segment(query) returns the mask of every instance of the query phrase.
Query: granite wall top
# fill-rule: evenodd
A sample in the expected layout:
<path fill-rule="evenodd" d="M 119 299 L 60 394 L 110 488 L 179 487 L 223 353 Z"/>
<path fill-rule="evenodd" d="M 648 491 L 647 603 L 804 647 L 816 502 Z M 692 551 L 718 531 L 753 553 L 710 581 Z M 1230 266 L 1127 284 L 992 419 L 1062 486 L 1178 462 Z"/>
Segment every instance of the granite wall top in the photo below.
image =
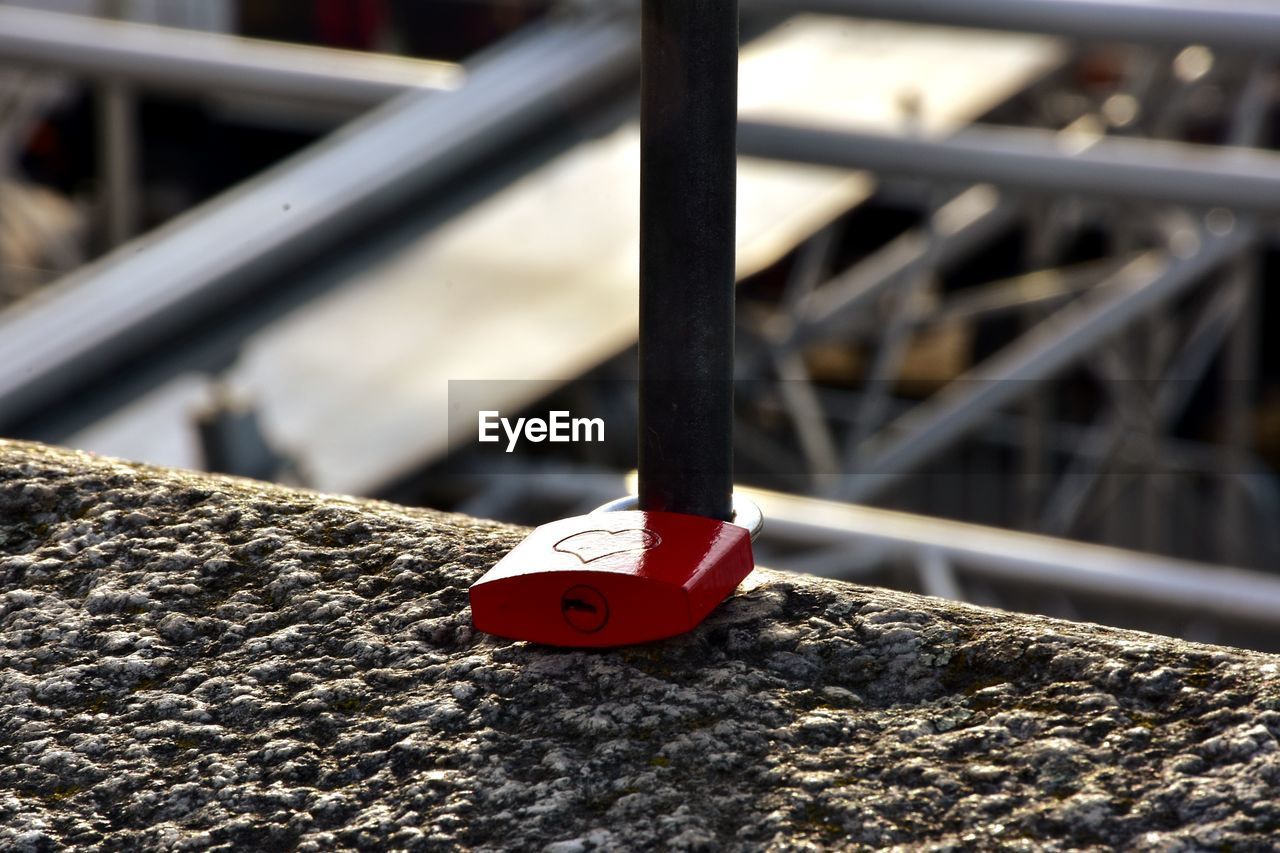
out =
<path fill-rule="evenodd" d="M 0 441 L 0 848 L 230 849 L 445 848 L 585 850 L 814 848 L 1057 849 L 1118 845 L 1140 850 L 1271 849 L 1280 835 L 1280 657 L 968 606 L 914 595 L 759 570 L 695 632 L 662 643 L 602 652 L 551 649 L 479 635 L 470 626 L 466 588 L 522 537 L 522 529 L 452 515 L 133 464 L 31 444 Z"/>

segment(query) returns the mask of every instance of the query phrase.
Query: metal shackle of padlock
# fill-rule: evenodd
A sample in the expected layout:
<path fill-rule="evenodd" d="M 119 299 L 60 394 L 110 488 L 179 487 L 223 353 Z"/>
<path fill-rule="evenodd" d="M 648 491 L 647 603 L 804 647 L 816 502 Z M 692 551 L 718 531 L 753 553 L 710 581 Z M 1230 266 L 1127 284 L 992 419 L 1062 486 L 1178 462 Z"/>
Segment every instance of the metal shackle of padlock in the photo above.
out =
<path fill-rule="evenodd" d="M 761 512 L 751 501 L 735 496 L 733 522 L 677 513 L 639 511 L 637 497 L 626 497 L 605 505 L 588 515 L 559 520 L 538 527 L 469 590 L 474 626 L 485 633 L 557 646 L 604 647 L 652 642 L 692 630 L 747 577 L 754 565 L 751 543 L 762 527 Z"/>

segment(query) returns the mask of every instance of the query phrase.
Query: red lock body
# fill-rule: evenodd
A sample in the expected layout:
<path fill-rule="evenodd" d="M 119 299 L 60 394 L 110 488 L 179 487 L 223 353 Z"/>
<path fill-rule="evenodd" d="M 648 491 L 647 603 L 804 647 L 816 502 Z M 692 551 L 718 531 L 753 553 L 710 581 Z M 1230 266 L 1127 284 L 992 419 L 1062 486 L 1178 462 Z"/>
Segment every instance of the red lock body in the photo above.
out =
<path fill-rule="evenodd" d="M 622 511 L 599 513 L 556 521 L 539 527 L 469 589 L 473 623 L 477 629 L 494 635 L 558 646 L 603 647 L 647 642 L 683 633 L 696 627 L 754 568 L 750 533 L 745 527 L 698 516 L 664 512 Z"/>

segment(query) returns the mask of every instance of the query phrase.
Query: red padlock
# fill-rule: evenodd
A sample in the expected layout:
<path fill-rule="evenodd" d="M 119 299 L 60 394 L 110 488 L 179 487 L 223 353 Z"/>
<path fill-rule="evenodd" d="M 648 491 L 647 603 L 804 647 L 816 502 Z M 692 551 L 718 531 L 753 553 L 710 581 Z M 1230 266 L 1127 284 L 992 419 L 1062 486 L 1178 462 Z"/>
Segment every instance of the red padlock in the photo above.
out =
<path fill-rule="evenodd" d="M 590 514 L 541 525 L 469 589 L 473 624 L 480 631 L 508 638 L 568 647 L 606 647 L 649 642 L 683 633 L 696 627 L 754 568 L 751 540 L 761 527 L 760 512 L 749 502 L 736 498 L 734 523 L 679 513 L 634 511 L 635 498 L 624 498 Z"/>

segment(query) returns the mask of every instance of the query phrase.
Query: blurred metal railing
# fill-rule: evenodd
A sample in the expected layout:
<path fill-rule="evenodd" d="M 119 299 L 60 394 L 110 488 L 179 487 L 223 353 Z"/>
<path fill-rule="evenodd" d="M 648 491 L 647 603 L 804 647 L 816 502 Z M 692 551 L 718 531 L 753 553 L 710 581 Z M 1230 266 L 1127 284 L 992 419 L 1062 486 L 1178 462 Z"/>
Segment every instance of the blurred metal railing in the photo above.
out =
<path fill-rule="evenodd" d="M 404 95 L 324 141 L 151 234 L 139 245 L 110 255 L 49 287 L 39 299 L 17 304 L 0 317 L 0 430 L 94 374 L 107 370 L 214 309 L 257 287 L 309 248 L 344 238 L 380 213 L 451 178 L 560 113 L 615 86 L 638 68 L 638 32 L 625 22 L 595 19 L 545 26 L 519 36 L 467 66 L 467 85 L 453 92 Z"/>
<path fill-rule="evenodd" d="M 299 45 L 0 5 L 0 62 L 63 75 L 81 75 L 95 85 L 98 109 L 98 160 L 102 177 L 101 192 L 104 229 L 111 247 L 123 243 L 136 232 L 139 218 L 138 156 L 136 90 L 179 92 L 204 97 L 243 94 L 339 110 L 343 118 L 358 114 L 408 90 L 449 91 L 463 84 L 462 68 L 451 63 Z"/>
<path fill-rule="evenodd" d="M 961 0 L 755 0 L 753 7 L 778 11 L 811 12 L 912 22 L 1043 33 L 1087 40 L 1178 45 L 1197 44 L 1271 52 L 1280 44 L 1280 8 L 1249 0 Z"/>
<path fill-rule="evenodd" d="M 1064 203 L 1080 205 L 1094 216 L 1111 209 L 1112 243 L 1120 253 L 1147 246 L 1148 252 L 1092 285 L 1088 298 L 1047 313 L 1027 304 L 1024 336 L 960 375 L 951 385 L 899 418 L 861 420 L 877 401 L 863 402 L 851 429 L 808 423 L 806 453 L 815 470 L 837 455 L 843 484 L 827 493 L 852 501 L 875 498 L 1009 404 L 1036 395 L 1036 387 L 1079 362 L 1098 376 L 1119 412 L 1140 416 L 1151 472 L 1168 473 L 1160 458 L 1167 431 L 1220 349 L 1230 355 L 1226 420 L 1233 425 L 1215 482 L 1228 508 L 1208 525 L 1232 560 L 1245 552 L 1240 472 L 1252 469 L 1246 411 L 1258 352 L 1249 305 L 1258 286 L 1259 239 L 1275 238 L 1273 216 L 1280 208 L 1280 155 L 1254 147 L 1263 138 L 1274 95 L 1274 50 L 1280 43 L 1280 6 L 1238 2 L 1209 3 L 1174 0 L 994 0 L 896 3 L 879 0 L 761 0 L 760 8 L 1049 33 L 1089 41 L 1158 45 L 1129 54 L 1113 88 L 1150 118 L 1106 136 L 1107 119 L 1085 115 L 1065 131 L 977 126 L 945 140 L 908 131 L 898 135 L 784 124 L 771 116 L 747 116 L 739 128 L 743 154 L 876 172 L 930 185 L 937 207 L 923 224 L 827 282 L 806 279 L 786 318 L 761 326 L 759 358 L 797 362 L 794 350 L 823 340 L 873 346 L 874 366 L 867 378 L 870 399 L 892 383 L 902 352 L 900 327 L 920 328 L 920 318 L 938 316 L 911 294 L 943 268 L 971 230 L 980 241 L 991 236 L 979 230 L 945 228 L 962 198 L 991 191 L 983 185 L 956 196 L 959 186 L 998 184 L 1001 201 L 978 211 L 973 221 L 994 220 L 993 211 L 1010 210 L 1028 226 L 1032 261 L 1052 273 L 1056 245 L 1074 226 L 1044 216 Z M 1218 77 L 1208 84 L 1226 98 L 1224 146 L 1193 145 L 1139 136 L 1172 136 L 1200 79 L 1218 65 L 1249 68 L 1239 89 Z M 1046 501 L 1023 495 L 1027 514 L 1064 531 L 1071 526 L 1100 477 L 1079 475 L 1074 464 Z M 1025 479 L 1045 483 L 1054 479 L 1040 454 L 1045 425 L 1043 415 L 1028 415 Z M 1177 309 L 1188 318 L 1185 335 L 1166 320 L 1176 297 L 1207 280 L 1208 292 L 1200 309 Z M 1229 48 L 1216 55 L 1197 47 L 1201 68 L 1191 73 L 1165 48 L 1193 45 Z M 894 301 L 871 325 L 850 315 L 849 305 L 871 307 L 878 293 Z M 1132 437 L 1110 424 L 1103 471 Z M 1144 342 L 1124 356 L 1112 351 L 1122 330 Z M 1144 511 L 1143 536 L 1164 524 L 1159 512 Z M 795 374 L 787 398 L 803 398 L 807 374 Z M 800 408 L 791 415 L 802 432 Z"/>
<path fill-rule="evenodd" d="M 450 91 L 463 83 L 462 69 L 450 63 L 291 44 L 12 7 L 0 7 L 0 61 L 53 71 L 133 83 L 147 88 L 202 94 L 240 92 L 347 107 L 365 110 L 409 89 Z"/>
<path fill-rule="evenodd" d="M 1106 596 L 1139 603 L 1273 624 L 1280 611 L 1280 578 L 1259 573 L 929 517 L 748 488 L 742 490 L 764 511 L 771 537 L 804 541 L 811 550 L 803 567 L 811 572 L 839 578 L 857 577 L 851 570 L 858 550 L 872 553 L 876 559 L 905 558 L 936 580 L 941 570 Z"/>
<path fill-rule="evenodd" d="M 739 149 L 743 154 L 941 181 L 978 182 L 1040 192 L 1080 194 L 1189 205 L 1220 206 L 1246 211 L 1280 213 L 1280 153 L 1250 148 L 1204 145 L 1012 127 L 973 126 L 943 140 L 906 135 L 828 129 L 746 120 L 739 125 Z"/>

